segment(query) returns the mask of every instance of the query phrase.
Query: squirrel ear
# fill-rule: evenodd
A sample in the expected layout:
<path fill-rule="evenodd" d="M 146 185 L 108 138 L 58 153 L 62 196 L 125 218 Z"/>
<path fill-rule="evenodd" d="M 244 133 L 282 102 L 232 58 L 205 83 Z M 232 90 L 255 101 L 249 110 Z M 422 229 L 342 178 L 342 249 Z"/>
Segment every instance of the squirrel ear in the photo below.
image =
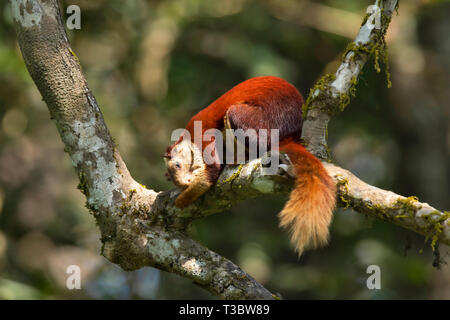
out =
<path fill-rule="evenodd" d="M 171 157 L 170 155 L 164 154 L 166 155 L 161 155 L 160 157 L 168 159 L 172 158 Z"/>

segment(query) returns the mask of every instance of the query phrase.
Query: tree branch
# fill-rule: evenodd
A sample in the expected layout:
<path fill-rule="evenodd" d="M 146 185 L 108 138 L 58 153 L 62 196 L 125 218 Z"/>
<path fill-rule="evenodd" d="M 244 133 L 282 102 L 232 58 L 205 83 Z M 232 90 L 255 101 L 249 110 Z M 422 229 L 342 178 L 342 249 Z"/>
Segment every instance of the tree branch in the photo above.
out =
<path fill-rule="evenodd" d="M 437 210 L 428 204 L 420 202 L 414 197 L 406 197 L 370 185 L 362 181 L 347 170 L 328 162 L 322 162 L 329 174 L 336 181 L 337 189 L 338 205 L 345 208 L 351 208 L 358 212 L 390 222 L 425 236 L 431 239 L 433 248 L 437 240 L 450 246 L 450 212 Z M 222 211 L 237 201 L 269 194 L 283 194 L 289 192 L 293 184 L 293 177 L 285 172 L 285 166 L 281 164 L 277 175 L 265 175 L 261 160 L 257 159 L 241 167 L 227 167 L 220 178 L 215 190 L 208 192 L 206 196 L 183 211 L 174 211 L 175 216 L 189 221 L 194 218 L 199 218 L 214 213 Z"/>
<path fill-rule="evenodd" d="M 372 186 L 362 181 L 350 172 L 332 164 L 328 163 L 323 163 L 328 172 L 335 180 L 338 187 L 338 198 L 342 207 L 351 208 L 357 211 L 395 224 L 423 235 L 432 239 L 432 247 L 434 250 L 437 240 L 450 246 L 450 212 L 437 210 L 428 204 L 419 202 L 416 197 L 404 197 L 389 191 Z"/>
<path fill-rule="evenodd" d="M 80 180 L 79 188 L 86 196 L 88 207 L 96 219 L 101 230 L 103 246 L 102 254 L 113 263 L 118 263 L 124 270 L 134 270 L 144 266 L 151 266 L 186 277 L 222 299 L 271 299 L 275 298 L 270 292 L 231 262 L 194 241 L 186 234 L 186 226 L 194 219 L 222 211 L 237 201 L 266 194 L 286 193 L 292 188 L 293 182 L 288 165 L 280 164 L 278 175 L 266 175 L 260 159 L 241 166 L 226 168 L 214 188 L 188 208 L 180 210 L 173 205 L 179 190 L 171 190 L 159 193 L 147 189 L 133 179 L 125 165 L 109 133 L 98 105 L 84 78 L 78 59 L 70 46 L 63 25 L 56 0 L 10 0 L 19 43 L 27 67 L 45 101 Z M 347 171 L 333 165 L 325 163 L 327 169 L 338 185 L 341 205 L 350 206 L 358 211 L 385 219 L 450 245 L 450 237 L 448 213 L 438 211 L 429 206 L 365 184 Z M 326 158 L 326 127 L 332 113 L 342 101 L 343 96 L 351 91 L 355 80 L 373 48 L 379 48 L 379 35 L 366 32 L 363 24 L 356 42 L 359 46 L 350 48 L 333 80 L 315 87 L 307 104 L 307 116 L 304 126 L 304 139 L 313 153 Z M 397 1 L 386 0 L 384 14 L 390 17 Z M 383 20 L 382 31 L 386 30 L 390 19 Z"/>
<path fill-rule="evenodd" d="M 377 71 L 379 70 L 378 61 L 380 56 L 387 62 L 385 43 L 384 37 L 389 25 L 392 15 L 398 4 L 398 0 L 376 0 L 374 6 L 379 6 L 381 13 L 380 21 L 381 25 L 381 29 L 370 28 L 372 22 L 369 18 L 370 14 L 366 16 L 358 34 L 356 38 L 348 47 L 343 56 L 342 63 L 334 75 L 326 75 L 312 88 L 304 107 L 304 121 L 303 125 L 302 138 L 309 151 L 321 159 L 329 159 L 326 140 L 327 127 L 332 115 L 341 110 L 341 111 L 349 104 L 351 96 L 355 94 L 355 87 L 357 83 L 359 74 L 371 55 L 375 54 Z"/>
<path fill-rule="evenodd" d="M 163 211 L 156 210 L 156 203 L 161 203 L 162 195 L 144 188 L 131 177 L 109 133 L 98 105 L 84 78 L 78 59 L 70 46 L 63 25 L 56 0 L 10 0 L 19 43 L 27 68 L 43 97 L 80 179 L 79 189 L 86 195 L 88 207 L 97 220 L 101 231 L 103 244 L 102 254 L 111 261 L 118 264 L 125 270 L 132 270 L 145 266 L 153 266 L 191 279 L 217 296 L 226 299 L 274 299 L 272 294 L 231 262 L 202 246 L 189 238 L 183 228 L 177 228 L 164 224 Z M 159 214 L 159 219 L 140 220 L 141 216 L 150 217 L 152 212 Z"/>

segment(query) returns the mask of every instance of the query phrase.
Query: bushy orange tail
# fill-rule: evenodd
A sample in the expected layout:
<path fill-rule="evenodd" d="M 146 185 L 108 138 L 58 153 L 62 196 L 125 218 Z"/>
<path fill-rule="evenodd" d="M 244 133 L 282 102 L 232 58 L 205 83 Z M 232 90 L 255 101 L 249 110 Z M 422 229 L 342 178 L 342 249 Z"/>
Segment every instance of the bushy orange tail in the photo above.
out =
<path fill-rule="evenodd" d="M 331 222 L 336 200 L 335 197 L 336 187 L 332 179 L 328 174 L 320 161 L 299 144 L 292 140 L 280 144 L 280 151 L 285 152 L 289 157 L 294 167 L 296 176 L 295 186 L 290 195 L 290 198 L 283 209 L 279 214 L 280 222 L 280 227 L 290 227 L 291 235 L 291 240 L 300 256 L 305 249 L 314 248 L 327 244 L 329 236 L 329 226 Z"/>

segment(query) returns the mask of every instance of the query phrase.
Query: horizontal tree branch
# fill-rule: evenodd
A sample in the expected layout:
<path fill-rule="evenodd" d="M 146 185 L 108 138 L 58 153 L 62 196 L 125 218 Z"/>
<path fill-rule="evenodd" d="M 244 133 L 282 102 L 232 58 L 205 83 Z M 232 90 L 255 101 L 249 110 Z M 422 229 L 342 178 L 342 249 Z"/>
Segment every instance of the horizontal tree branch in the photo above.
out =
<path fill-rule="evenodd" d="M 425 236 L 431 239 L 450 245 L 450 212 L 436 209 L 426 203 L 422 203 L 415 197 L 404 197 L 393 192 L 378 188 L 364 182 L 347 170 L 328 162 L 322 162 L 329 174 L 336 181 L 337 189 L 338 206 L 345 208 L 351 208 L 358 212 L 387 221 Z M 217 186 L 204 197 L 183 211 L 173 208 L 168 210 L 173 212 L 174 216 L 188 221 L 221 211 L 232 206 L 237 201 L 270 194 L 284 194 L 289 192 L 293 184 L 293 176 L 287 173 L 290 169 L 281 164 L 277 175 L 265 175 L 261 160 L 257 159 L 243 166 L 226 168 L 220 178 Z M 170 207 L 179 191 L 173 190 L 161 193 L 160 197 L 172 198 L 169 203 L 163 203 Z"/>
<path fill-rule="evenodd" d="M 416 197 L 405 197 L 386 190 L 375 187 L 364 182 L 347 170 L 329 163 L 324 163 L 328 172 L 335 180 L 338 187 L 338 198 L 342 207 L 355 209 L 354 210 L 395 224 L 418 233 L 432 239 L 432 244 L 433 250 L 437 240 L 450 246 L 450 212 L 437 210 L 428 204 L 420 202 Z"/>

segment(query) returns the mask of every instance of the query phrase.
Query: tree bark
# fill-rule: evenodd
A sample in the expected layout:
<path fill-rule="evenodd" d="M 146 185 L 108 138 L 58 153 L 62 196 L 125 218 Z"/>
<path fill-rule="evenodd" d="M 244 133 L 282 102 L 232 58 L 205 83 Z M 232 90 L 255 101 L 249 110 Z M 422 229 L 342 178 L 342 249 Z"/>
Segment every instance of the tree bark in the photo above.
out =
<path fill-rule="evenodd" d="M 272 299 L 276 297 L 233 263 L 191 239 L 186 232 L 186 227 L 192 220 L 225 210 L 237 201 L 267 194 L 290 192 L 294 181 L 285 165 L 280 165 L 277 175 L 266 175 L 259 159 L 238 167 L 229 167 L 225 169 L 215 187 L 188 208 L 181 210 L 173 205 L 179 190 L 156 192 L 141 185 L 132 178 L 116 147 L 104 121 L 101 111 L 83 75 L 79 61 L 69 44 L 56 0 L 10 0 L 19 43 L 26 65 L 46 104 L 80 180 L 79 188 L 86 196 L 88 208 L 98 222 L 103 242 L 102 254 L 112 262 L 118 264 L 125 270 L 134 270 L 147 265 L 188 278 L 218 297 L 225 299 Z M 324 162 L 328 171 L 337 183 L 340 205 L 352 208 L 357 211 L 384 219 L 450 245 L 450 222 L 449 213 L 439 211 L 426 204 L 366 184 L 347 171 L 334 165 Z M 342 102 L 342 95 L 350 95 L 353 85 L 372 49 L 380 47 L 380 32 L 385 33 L 397 1 L 385 0 L 384 13 L 388 19 L 382 19 L 382 30 L 368 32 L 366 24 L 362 26 L 353 48 L 347 51 L 341 66 L 332 80 L 312 90 L 307 107 L 303 135 L 310 151 L 322 158 L 326 158 L 326 128 L 332 114 Z"/>

